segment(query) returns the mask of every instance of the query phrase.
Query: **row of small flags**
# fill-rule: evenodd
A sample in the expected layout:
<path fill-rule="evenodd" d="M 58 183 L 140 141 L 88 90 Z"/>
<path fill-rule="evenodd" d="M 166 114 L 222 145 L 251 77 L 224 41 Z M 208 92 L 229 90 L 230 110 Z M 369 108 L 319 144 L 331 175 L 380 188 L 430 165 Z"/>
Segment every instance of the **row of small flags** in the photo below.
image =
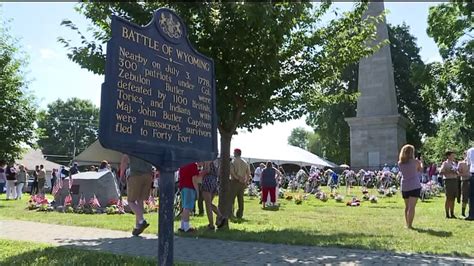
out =
<path fill-rule="evenodd" d="M 97 198 L 95 194 L 94 195 L 91 199 L 90 198 L 89 205 L 96 207 L 94 208 L 99 208 L 101 207 L 100 203 Z M 69 194 L 65 197 L 64 201 L 64 205 L 72 205 L 72 198 L 71 194 Z M 83 208 L 86 204 L 86 201 L 83 195 L 81 195 L 77 207 Z M 117 207 L 121 208 L 118 206 L 121 202 L 120 200 L 119 203 L 117 203 Z M 123 209 L 123 205 L 121 205 L 122 207 Z"/>

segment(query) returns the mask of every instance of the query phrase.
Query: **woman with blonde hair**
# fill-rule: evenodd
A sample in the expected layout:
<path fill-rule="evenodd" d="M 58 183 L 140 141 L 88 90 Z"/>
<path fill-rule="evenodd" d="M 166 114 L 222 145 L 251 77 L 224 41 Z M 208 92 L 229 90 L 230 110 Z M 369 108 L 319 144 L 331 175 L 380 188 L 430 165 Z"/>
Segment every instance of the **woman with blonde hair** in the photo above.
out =
<path fill-rule="evenodd" d="M 406 144 L 408 145 L 403 146 L 400 152 L 398 165 L 402 175 L 401 182 L 401 187 L 402 195 L 404 199 L 405 203 L 405 215 L 406 227 L 409 229 L 413 229 L 412 224 L 414 219 L 415 213 L 415 208 L 417 201 L 420 196 L 421 189 L 420 178 L 423 168 L 422 164 L 419 160 L 415 159 L 415 149 L 413 145 Z"/>

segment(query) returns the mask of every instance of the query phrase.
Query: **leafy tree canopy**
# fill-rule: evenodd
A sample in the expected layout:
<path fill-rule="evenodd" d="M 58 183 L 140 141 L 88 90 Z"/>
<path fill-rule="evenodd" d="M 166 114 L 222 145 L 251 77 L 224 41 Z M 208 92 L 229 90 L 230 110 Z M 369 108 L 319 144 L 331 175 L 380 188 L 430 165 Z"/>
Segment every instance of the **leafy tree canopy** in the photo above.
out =
<path fill-rule="evenodd" d="M 162 6 L 170 7 L 180 15 L 187 25 L 190 40 L 200 52 L 214 59 L 215 67 L 217 102 L 218 126 L 221 136 L 221 151 L 222 164 L 220 192 L 226 195 L 228 184 L 230 145 L 232 135 L 236 133 L 237 128 L 253 129 L 274 121 L 284 121 L 300 117 L 304 113 L 303 91 L 326 84 L 338 76 L 347 65 L 372 52 L 363 42 L 374 37 L 375 28 L 374 23 L 378 18 L 361 19 L 366 4 L 356 4 L 353 12 L 347 12 L 322 25 L 320 18 L 328 11 L 329 3 L 314 5 L 310 2 L 294 3 L 256 3 L 234 2 L 226 3 L 212 2 L 194 3 L 116 2 L 102 2 L 100 3 L 83 3 L 76 9 L 93 23 L 92 32 L 93 40 L 88 39 L 71 21 L 62 21 L 64 25 L 77 32 L 82 42 L 77 46 L 62 38 L 59 39 L 69 51 L 68 56 L 75 62 L 94 73 L 103 74 L 105 63 L 104 44 L 110 37 L 110 14 L 116 14 L 142 26 L 150 22 L 153 11 Z"/>
<path fill-rule="evenodd" d="M 474 136 L 474 50 L 474 20 L 473 18 L 474 6 L 473 2 L 455 1 L 448 3 L 444 3 L 430 8 L 428 19 L 428 27 L 427 31 L 428 35 L 434 39 L 438 46 L 441 55 L 443 59 L 443 63 L 434 63 L 430 65 L 430 74 L 432 77 L 432 83 L 423 92 L 423 96 L 429 104 L 432 112 L 444 114 L 445 115 L 450 114 L 456 116 L 459 123 L 463 124 L 462 131 L 467 132 L 467 135 Z"/>
<path fill-rule="evenodd" d="M 292 130 L 290 135 L 288 138 L 288 144 L 299 147 L 303 149 L 306 149 L 308 145 L 308 136 L 310 132 L 306 130 L 302 127 L 297 127 Z"/>
<path fill-rule="evenodd" d="M 85 149 L 97 139 L 99 110 L 91 101 L 75 98 L 71 98 L 65 101 L 59 99 L 49 104 L 46 111 L 40 111 L 38 121 L 38 129 L 40 133 L 40 138 L 37 143 L 41 147 L 44 154 L 71 156 L 65 160 L 64 157 L 49 157 L 54 161 L 63 163 L 67 161 Z"/>
<path fill-rule="evenodd" d="M 0 25 L 0 159 L 10 162 L 21 156 L 22 150 L 22 144 L 33 145 L 34 135 L 35 107 L 34 98 L 27 88 L 28 83 L 23 69 L 27 63 L 24 54 L 20 51 L 18 41 L 9 34 L 8 22 L 3 22 Z"/>
<path fill-rule="evenodd" d="M 439 123 L 439 129 L 436 135 L 427 138 L 424 143 L 423 150 L 424 159 L 426 162 L 439 164 L 446 159 L 445 154 L 446 151 L 452 151 L 456 153 L 456 159 L 463 159 L 463 153 L 470 147 L 468 142 L 464 141 L 462 130 L 462 125 L 453 116 L 449 116 L 442 119 Z"/>
<path fill-rule="evenodd" d="M 322 152 L 321 147 L 320 138 L 318 134 L 304 129 L 303 127 L 297 127 L 292 130 L 291 134 L 288 138 L 288 144 L 299 147 L 303 149 L 305 149 L 317 155 L 322 156 Z"/>

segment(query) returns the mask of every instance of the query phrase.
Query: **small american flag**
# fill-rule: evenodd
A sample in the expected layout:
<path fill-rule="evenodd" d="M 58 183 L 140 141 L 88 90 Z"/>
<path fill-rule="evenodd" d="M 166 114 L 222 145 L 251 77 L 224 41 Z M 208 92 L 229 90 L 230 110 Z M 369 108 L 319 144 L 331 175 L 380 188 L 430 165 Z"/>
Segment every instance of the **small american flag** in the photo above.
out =
<path fill-rule="evenodd" d="M 155 206 L 156 205 L 155 198 L 152 196 L 150 196 L 148 200 L 148 204 L 151 206 Z"/>
<path fill-rule="evenodd" d="M 90 205 L 94 206 L 96 208 L 100 208 L 101 206 L 95 194 L 94 194 L 93 198 L 90 201 Z"/>
<path fill-rule="evenodd" d="M 58 193 L 60 189 L 62 189 L 63 184 L 63 180 L 61 178 L 57 178 L 59 179 L 55 184 L 53 188 L 52 193 L 54 196 Z"/>
<path fill-rule="evenodd" d="M 68 194 L 65 199 L 64 202 L 64 204 L 65 206 L 72 205 L 72 198 L 71 194 Z"/>
<path fill-rule="evenodd" d="M 122 199 L 119 199 L 117 203 L 117 206 L 119 213 L 125 213 Z"/>
<path fill-rule="evenodd" d="M 83 208 L 85 206 L 86 202 L 84 198 L 83 194 L 82 194 L 80 199 L 78 203 L 78 206 L 77 207 Z"/>
<path fill-rule="evenodd" d="M 69 191 L 72 187 L 73 181 L 72 175 L 70 175 L 69 178 Z"/>

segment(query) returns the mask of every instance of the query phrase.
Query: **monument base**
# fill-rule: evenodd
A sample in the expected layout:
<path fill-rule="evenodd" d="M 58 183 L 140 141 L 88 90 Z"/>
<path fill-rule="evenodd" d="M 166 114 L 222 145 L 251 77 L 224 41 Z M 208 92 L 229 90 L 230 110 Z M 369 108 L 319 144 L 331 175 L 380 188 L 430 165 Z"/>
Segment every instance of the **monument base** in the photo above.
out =
<path fill-rule="evenodd" d="M 380 169 L 384 164 L 393 165 L 397 163 L 400 149 L 406 142 L 406 127 L 408 120 L 400 115 L 393 115 L 391 116 L 365 117 L 360 117 L 346 118 L 345 121 L 350 125 L 350 133 L 351 167 L 355 168 L 374 169 Z"/>

